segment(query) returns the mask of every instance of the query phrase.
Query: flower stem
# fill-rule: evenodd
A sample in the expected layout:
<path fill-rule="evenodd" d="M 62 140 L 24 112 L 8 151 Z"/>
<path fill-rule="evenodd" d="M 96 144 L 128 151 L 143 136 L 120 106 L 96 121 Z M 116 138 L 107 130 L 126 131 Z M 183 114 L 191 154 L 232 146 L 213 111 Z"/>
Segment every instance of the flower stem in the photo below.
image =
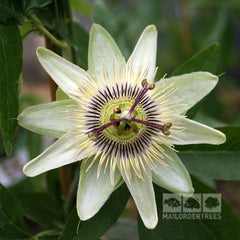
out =
<path fill-rule="evenodd" d="M 66 48 L 68 46 L 66 45 L 61 42 L 56 38 L 47 30 L 39 19 L 34 15 L 30 15 L 29 17 L 32 22 L 40 32 L 41 32 L 48 38 L 56 45 L 62 48 Z"/>
<path fill-rule="evenodd" d="M 69 1 L 67 0 L 65 2 L 65 7 L 66 15 L 69 20 L 67 26 L 69 35 L 73 38 L 74 36 L 74 30 L 73 25 L 72 14 L 71 9 L 69 5 Z M 72 46 L 70 46 L 71 55 L 72 59 L 72 61 L 74 64 L 78 64 L 77 54 L 75 48 Z"/>
<path fill-rule="evenodd" d="M 58 87 L 56 83 L 52 80 L 52 79 L 48 74 L 48 80 L 50 89 L 51 101 L 56 101 L 56 92 Z M 53 43 L 49 38 L 45 37 L 45 42 L 46 48 L 51 50 L 55 52 L 57 51 L 56 47 Z"/>
<path fill-rule="evenodd" d="M 192 52 L 192 39 L 190 25 L 190 19 L 189 15 L 188 6 L 187 7 L 188 1 L 186 0 L 180 0 L 179 2 L 180 24 L 180 33 L 182 42 L 183 54 L 186 56 L 191 56 Z"/>

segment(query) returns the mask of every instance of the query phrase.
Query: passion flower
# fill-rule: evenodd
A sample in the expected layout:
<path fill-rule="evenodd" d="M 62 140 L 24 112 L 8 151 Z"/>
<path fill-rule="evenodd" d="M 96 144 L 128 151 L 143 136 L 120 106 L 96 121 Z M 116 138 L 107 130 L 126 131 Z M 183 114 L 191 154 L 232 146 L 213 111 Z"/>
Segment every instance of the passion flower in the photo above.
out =
<path fill-rule="evenodd" d="M 85 220 L 96 214 L 114 190 L 125 181 L 136 204 L 145 225 L 149 228 L 154 228 L 158 221 L 155 199 L 152 181 L 172 192 L 187 196 L 191 196 L 194 190 L 188 173 L 178 157 L 174 148 L 174 144 L 196 144 L 201 143 L 220 144 L 225 141 L 225 135 L 214 129 L 186 118 L 184 113 L 213 89 L 219 78 L 207 72 L 197 72 L 170 78 L 163 78 L 159 81 L 154 83 L 156 72 L 155 60 L 156 62 L 157 32 L 155 26 L 148 26 L 143 32 L 132 54 L 126 63 L 113 39 L 101 26 L 94 24 L 90 33 L 88 62 L 89 60 L 89 68 L 87 72 L 52 52 L 41 47 L 37 51 L 39 62 L 58 85 L 71 99 L 53 102 L 31 107 L 23 111 L 18 117 L 20 125 L 33 131 L 60 138 L 41 154 L 24 166 L 24 173 L 28 176 L 35 176 L 49 170 L 74 162 L 82 160 L 79 184 L 77 196 L 77 208 L 80 219 Z"/>

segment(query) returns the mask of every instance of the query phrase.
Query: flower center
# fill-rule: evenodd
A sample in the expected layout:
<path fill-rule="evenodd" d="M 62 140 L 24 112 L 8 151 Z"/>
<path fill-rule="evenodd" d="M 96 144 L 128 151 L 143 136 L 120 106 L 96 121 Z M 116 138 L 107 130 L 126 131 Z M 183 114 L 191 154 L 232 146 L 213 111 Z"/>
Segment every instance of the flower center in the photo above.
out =
<path fill-rule="evenodd" d="M 127 134 L 128 134 L 131 132 L 138 133 L 138 128 L 136 124 L 131 120 L 129 120 L 127 119 L 120 122 L 118 122 L 112 125 L 114 126 L 116 130 L 118 135 Z M 125 104 L 120 104 L 118 108 L 114 109 L 114 113 L 111 115 L 109 120 L 112 121 L 122 118 L 124 118 L 128 115 L 130 108 L 125 106 L 127 105 Z M 138 113 L 135 109 L 134 111 L 131 115 L 131 118 L 137 116 L 138 114 Z"/>
<path fill-rule="evenodd" d="M 130 120 L 126 118 L 134 102 L 136 101 L 128 96 L 124 97 L 118 98 L 110 100 L 107 104 L 103 106 L 100 116 L 101 127 L 95 130 L 95 133 L 99 134 L 101 132 L 110 138 L 113 138 L 114 140 L 124 142 L 133 140 L 146 129 L 146 126 L 133 122 L 130 118 Z M 147 121 L 147 116 L 145 112 L 144 113 L 144 109 L 140 104 L 134 110 L 131 115 L 132 118 L 137 116 L 141 120 Z"/>
<path fill-rule="evenodd" d="M 151 160 L 153 158 L 163 164 L 162 157 L 164 155 L 164 151 L 158 143 L 170 146 L 168 141 L 162 135 L 169 136 L 172 123 L 165 120 L 170 119 L 170 115 L 166 114 L 166 107 L 157 101 L 153 100 L 147 92 L 155 86 L 144 80 L 141 86 L 136 85 L 134 86 L 127 82 L 120 84 L 116 83 L 110 87 L 106 85 L 104 88 L 97 90 L 94 95 L 90 94 L 87 106 L 83 106 L 84 114 L 79 121 L 84 120 L 85 129 L 83 131 L 87 134 L 89 138 L 87 151 L 92 151 L 95 155 L 89 167 L 91 167 L 94 161 L 99 160 L 97 175 L 98 177 L 105 162 L 105 169 L 109 164 L 111 171 L 110 179 L 113 184 L 114 180 L 114 174 L 117 164 L 119 164 L 120 169 L 126 172 L 129 181 L 132 168 L 139 178 L 143 179 L 142 172 L 146 172 L 146 165 L 154 170 L 154 165 Z M 156 151 L 160 149 L 160 156 Z"/>
<path fill-rule="evenodd" d="M 159 114 L 153 114 L 150 110 L 155 107 L 154 103 L 146 93 L 150 90 L 154 88 L 154 84 L 150 84 L 145 80 L 143 80 L 141 89 L 135 86 L 134 88 L 126 83 L 125 87 L 122 85 L 120 91 L 118 85 L 112 88 L 112 92 L 107 86 L 105 91 L 99 91 L 99 95 L 95 96 L 91 104 L 90 108 L 98 112 L 99 119 L 98 123 L 99 127 L 94 126 L 89 128 L 90 130 L 88 133 L 89 137 L 94 141 L 98 140 L 100 135 L 104 135 L 105 138 L 115 140 L 113 141 L 130 142 L 141 136 L 147 128 L 151 131 L 161 131 L 165 135 L 169 135 L 172 124 L 173 123 L 169 122 L 162 124 L 157 123 L 148 120 L 148 117 L 152 115 L 161 115 Z M 100 103 L 100 107 L 96 105 Z M 89 111 L 91 113 L 95 112 Z"/>

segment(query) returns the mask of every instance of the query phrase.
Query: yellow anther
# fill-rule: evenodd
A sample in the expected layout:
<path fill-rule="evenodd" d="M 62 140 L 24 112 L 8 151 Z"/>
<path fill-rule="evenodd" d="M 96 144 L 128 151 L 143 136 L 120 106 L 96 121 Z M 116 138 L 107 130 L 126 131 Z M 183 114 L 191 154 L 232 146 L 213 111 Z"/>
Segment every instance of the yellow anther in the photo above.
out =
<path fill-rule="evenodd" d="M 146 79 L 142 80 L 142 84 L 141 82 L 143 88 L 147 88 L 147 89 L 151 90 L 155 88 L 155 83 L 150 83 L 146 80 L 148 79 Z"/>
<path fill-rule="evenodd" d="M 89 140 L 90 139 L 93 141 L 97 141 L 98 137 L 98 134 L 94 132 L 92 132 L 88 133 Z"/>

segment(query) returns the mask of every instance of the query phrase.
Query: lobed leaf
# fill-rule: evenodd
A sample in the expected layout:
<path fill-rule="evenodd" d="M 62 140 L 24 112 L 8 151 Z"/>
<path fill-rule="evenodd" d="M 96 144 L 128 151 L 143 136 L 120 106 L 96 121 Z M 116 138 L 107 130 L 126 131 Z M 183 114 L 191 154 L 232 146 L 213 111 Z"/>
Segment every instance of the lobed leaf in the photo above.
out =
<path fill-rule="evenodd" d="M 5 149 L 7 155 L 10 155 L 12 151 L 13 145 L 14 136 L 17 123 L 16 119 L 18 114 L 18 82 L 22 67 L 22 41 L 20 33 L 16 26 L 12 26 L 0 25 L 0 64 L 1 68 L 0 77 L 0 124 L 1 132 Z"/>

